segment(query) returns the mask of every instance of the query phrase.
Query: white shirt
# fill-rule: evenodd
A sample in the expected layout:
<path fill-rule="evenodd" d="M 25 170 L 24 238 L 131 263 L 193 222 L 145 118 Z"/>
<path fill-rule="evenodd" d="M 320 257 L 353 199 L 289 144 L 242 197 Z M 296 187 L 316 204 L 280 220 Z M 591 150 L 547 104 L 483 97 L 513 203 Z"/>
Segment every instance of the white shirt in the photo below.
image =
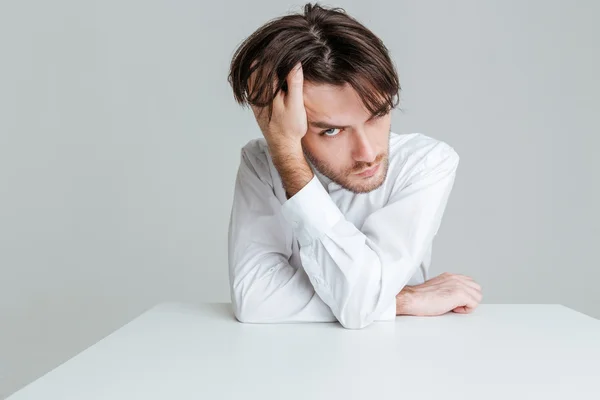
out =
<path fill-rule="evenodd" d="M 315 174 L 314 178 L 291 198 L 287 199 L 280 176 L 273 164 L 264 138 L 250 140 L 241 150 L 241 161 L 236 180 L 229 227 L 228 244 L 229 276 L 232 302 L 236 318 L 243 323 L 327 322 L 338 321 L 346 328 L 362 328 L 375 321 L 392 321 L 396 314 L 396 296 L 406 284 L 414 285 L 425 281 L 431 260 L 432 241 L 437 232 L 454 182 L 459 156 L 448 144 L 419 133 L 399 134 L 390 132 L 389 167 L 386 179 L 380 187 L 368 193 L 356 194 L 345 189 L 320 173 L 309 163 Z"/>

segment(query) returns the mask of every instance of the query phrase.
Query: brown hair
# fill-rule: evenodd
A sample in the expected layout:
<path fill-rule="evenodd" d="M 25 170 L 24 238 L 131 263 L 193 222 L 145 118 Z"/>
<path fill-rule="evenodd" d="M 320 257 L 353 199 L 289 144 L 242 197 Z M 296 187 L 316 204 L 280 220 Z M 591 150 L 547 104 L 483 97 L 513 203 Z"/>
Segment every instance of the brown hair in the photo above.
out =
<path fill-rule="evenodd" d="M 228 82 L 231 84 L 236 102 L 241 105 L 251 104 L 260 107 L 268 106 L 269 120 L 272 115 L 272 102 L 279 89 L 287 92 L 286 76 L 297 63 L 301 62 L 305 81 L 317 84 L 330 84 L 338 86 L 348 83 L 356 90 L 366 108 L 374 115 L 384 115 L 398 105 L 400 86 L 397 73 L 384 44 L 374 33 L 345 12 L 342 8 L 325 8 L 317 3 L 306 3 L 304 7 L 304 13 L 287 15 L 269 21 L 244 40 L 235 52 L 230 67 Z M 248 78 L 258 69 L 252 89 L 252 93 L 248 93 Z M 276 88 L 272 85 L 276 77 L 278 84 Z"/>

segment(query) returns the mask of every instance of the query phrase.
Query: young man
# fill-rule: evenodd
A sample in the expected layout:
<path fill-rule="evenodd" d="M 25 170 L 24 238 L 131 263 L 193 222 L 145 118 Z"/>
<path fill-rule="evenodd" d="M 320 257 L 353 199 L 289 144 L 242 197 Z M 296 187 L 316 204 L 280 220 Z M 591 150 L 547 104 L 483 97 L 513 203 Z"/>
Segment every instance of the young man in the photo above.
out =
<path fill-rule="evenodd" d="M 393 320 L 396 315 L 439 315 L 447 312 L 470 313 L 481 302 L 481 287 L 469 277 L 446 273 L 428 280 L 432 241 L 438 230 L 454 180 L 459 158 L 450 145 L 422 134 L 397 134 L 391 131 L 391 110 L 397 106 L 400 87 L 395 69 L 385 46 L 373 33 L 339 8 L 329 9 L 307 3 L 302 14 L 285 16 L 265 24 L 241 44 L 232 60 L 229 78 L 237 103 L 250 104 L 264 137 L 252 140 L 243 147 L 235 188 L 229 231 L 229 269 L 232 301 L 236 318 L 243 322 L 266 323 L 339 321 L 346 328 L 362 328 L 375 321 Z"/>

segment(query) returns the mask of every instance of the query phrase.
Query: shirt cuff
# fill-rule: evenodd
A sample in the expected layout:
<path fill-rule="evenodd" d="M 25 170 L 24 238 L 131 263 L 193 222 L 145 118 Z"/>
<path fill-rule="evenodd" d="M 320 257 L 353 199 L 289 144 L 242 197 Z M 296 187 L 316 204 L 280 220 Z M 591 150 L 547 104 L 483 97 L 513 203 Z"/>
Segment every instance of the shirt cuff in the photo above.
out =
<path fill-rule="evenodd" d="M 394 321 L 396 317 L 396 300 L 394 297 L 394 300 L 390 306 L 386 309 L 384 311 L 378 320 L 381 321 Z"/>
<path fill-rule="evenodd" d="M 344 216 L 330 197 L 328 193 L 315 174 L 312 179 L 299 191 L 293 196 L 282 204 L 282 214 L 287 221 L 292 225 L 301 246 L 309 244 L 315 240 L 319 239 L 323 234 L 331 229 Z"/>

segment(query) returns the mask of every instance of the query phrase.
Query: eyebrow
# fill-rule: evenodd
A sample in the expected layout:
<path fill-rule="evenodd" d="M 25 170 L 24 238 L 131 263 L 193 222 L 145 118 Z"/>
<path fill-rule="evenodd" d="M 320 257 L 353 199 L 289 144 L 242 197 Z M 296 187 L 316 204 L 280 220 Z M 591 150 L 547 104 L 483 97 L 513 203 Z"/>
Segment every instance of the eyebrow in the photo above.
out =
<path fill-rule="evenodd" d="M 309 124 L 314 127 L 318 128 L 329 129 L 333 128 L 334 129 L 343 129 L 348 127 L 346 126 L 338 126 L 322 121 L 310 121 Z"/>
<path fill-rule="evenodd" d="M 309 125 L 315 127 L 315 128 L 330 129 L 342 129 L 350 127 L 348 126 L 340 126 L 323 121 L 309 121 Z M 368 121 L 372 119 L 377 115 L 375 114 L 368 119 Z"/>

